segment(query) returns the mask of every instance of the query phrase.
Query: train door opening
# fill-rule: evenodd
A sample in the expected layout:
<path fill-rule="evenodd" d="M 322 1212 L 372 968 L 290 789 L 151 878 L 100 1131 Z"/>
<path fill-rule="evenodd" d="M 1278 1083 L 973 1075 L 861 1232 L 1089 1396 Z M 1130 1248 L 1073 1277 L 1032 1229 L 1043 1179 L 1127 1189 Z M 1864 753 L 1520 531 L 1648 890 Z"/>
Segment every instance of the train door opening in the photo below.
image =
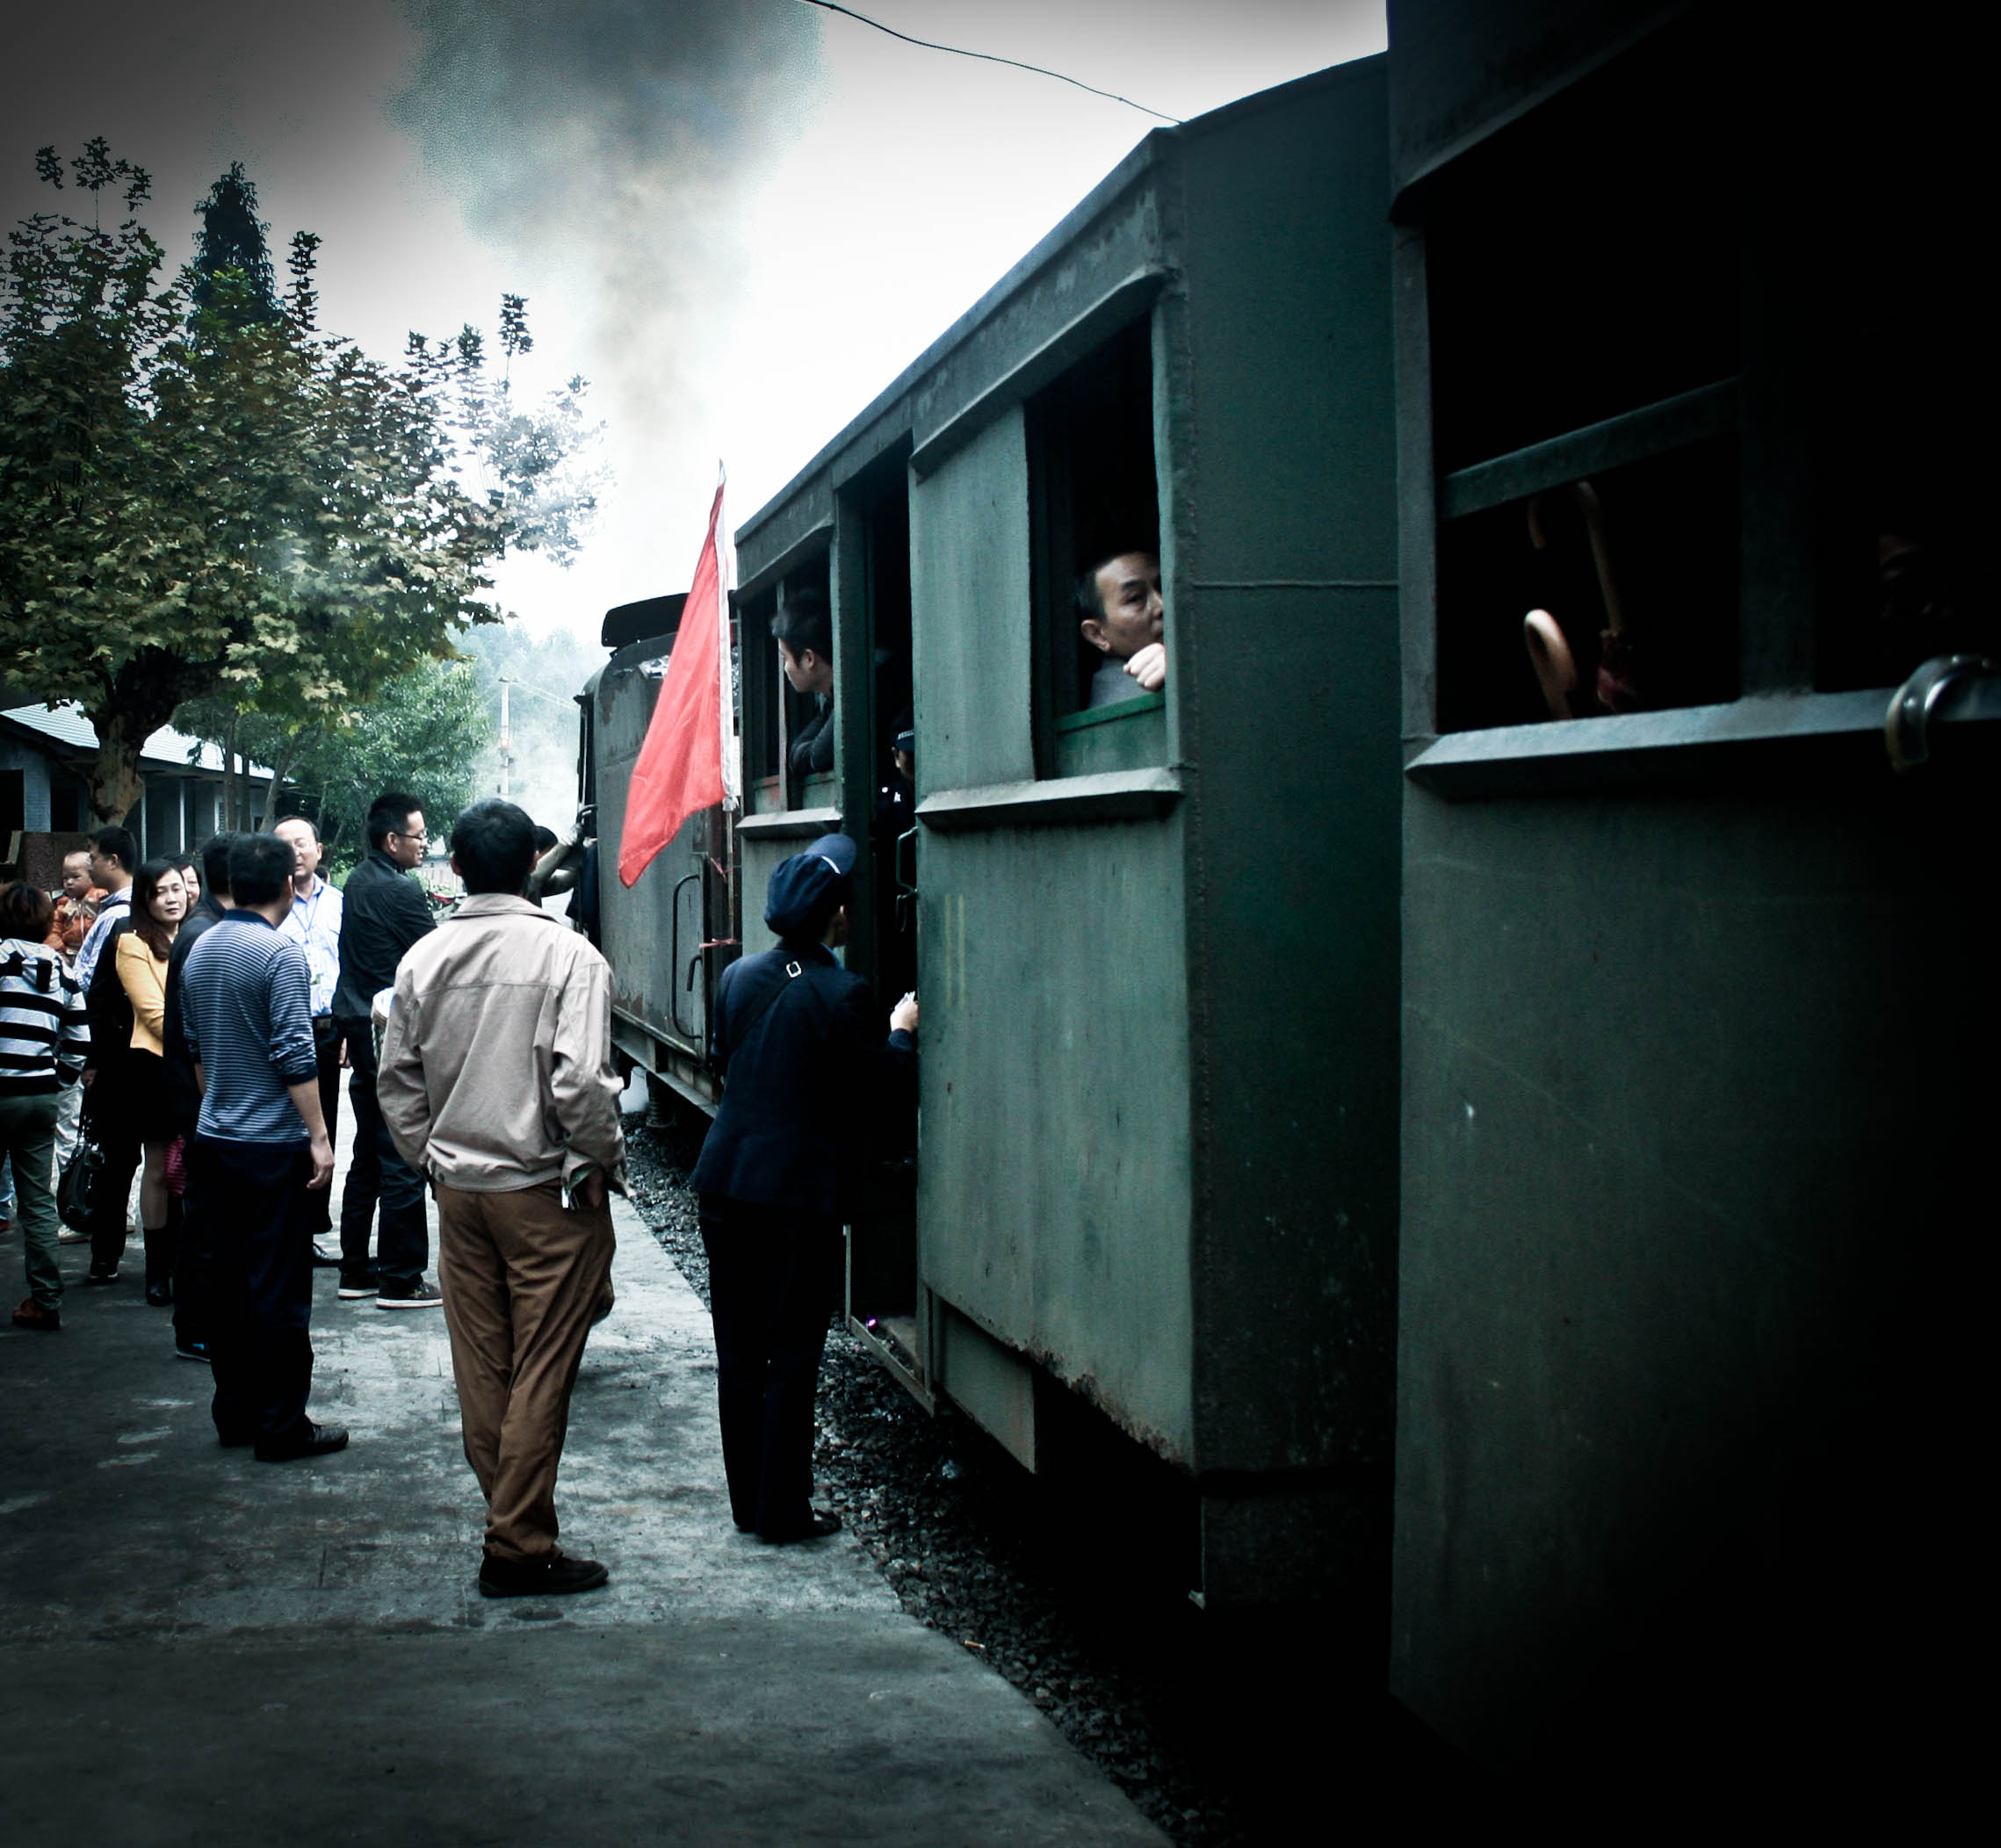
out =
<path fill-rule="evenodd" d="M 899 446 L 863 473 L 842 494 L 838 654 L 847 657 L 840 675 L 843 703 L 842 806 L 849 830 L 861 846 L 848 965 L 869 978 L 884 1018 L 902 995 L 918 989 L 916 755 L 920 748 L 914 705 L 907 447 Z M 914 1084 L 907 1094 L 879 1099 L 866 1194 L 849 1228 L 848 1307 L 851 1325 L 909 1387 L 925 1395 L 925 1340 L 920 1316 L 916 1217 L 917 1112 Z"/>

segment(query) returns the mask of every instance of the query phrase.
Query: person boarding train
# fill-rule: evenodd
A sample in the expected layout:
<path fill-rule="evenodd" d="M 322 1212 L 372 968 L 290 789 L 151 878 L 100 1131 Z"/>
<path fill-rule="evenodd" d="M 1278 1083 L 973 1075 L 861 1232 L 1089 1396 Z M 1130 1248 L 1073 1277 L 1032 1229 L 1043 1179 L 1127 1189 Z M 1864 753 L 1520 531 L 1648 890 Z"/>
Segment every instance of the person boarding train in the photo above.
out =
<path fill-rule="evenodd" d="M 886 1046 L 879 1040 L 869 984 L 840 966 L 831 951 L 845 941 L 856 842 L 837 834 L 822 837 L 773 870 L 764 916 L 778 947 L 730 964 L 719 981 L 712 1040 L 725 1091 L 692 1176 L 709 1263 L 725 1469 L 735 1526 L 773 1543 L 814 1538 L 838 1530 L 839 1519 L 810 1507 L 813 1395 L 829 1317 L 839 1300 L 842 1265 L 842 1224 L 856 1203 L 868 1162 L 872 1115 L 883 1107 L 914 1108 L 918 1003 L 907 994 L 893 1012 Z"/>

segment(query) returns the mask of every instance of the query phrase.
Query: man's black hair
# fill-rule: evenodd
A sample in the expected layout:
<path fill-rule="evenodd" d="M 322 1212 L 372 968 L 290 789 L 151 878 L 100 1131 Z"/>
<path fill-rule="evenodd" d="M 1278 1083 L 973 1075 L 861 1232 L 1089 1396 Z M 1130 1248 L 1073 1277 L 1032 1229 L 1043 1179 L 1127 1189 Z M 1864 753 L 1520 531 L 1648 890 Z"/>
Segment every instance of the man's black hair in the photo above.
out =
<path fill-rule="evenodd" d="M 468 893 L 518 895 L 523 890 L 536 858 L 535 825 L 524 811 L 513 803 L 495 798 L 477 802 L 460 813 L 452 828 L 450 848 Z"/>
<path fill-rule="evenodd" d="M 270 826 L 274 833 L 277 827 L 292 820 L 299 820 L 307 826 L 312 832 L 316 844 L 321 842 L 323 839 L 315 821 L 310 817 L 300 812 L 293 812 L 278 817 Z"/>
<path fill-rule="evenodd" d="M 544 825 L 537 825 L 534 830 L 535 843 L 538 857 L 550 850 L 557 844 L 558 837 L 554 831 Z"/>
<path fill-rule="evenodd" d="M 228 857 L 228 889 L 238 907 L 251 908 L 269 903 L 291 886 L 297 857 L 289 843 L 271 834 L 240 834 L 233 839 Z"/>
<path fill-rule="evenodd" d="M 1078 621 L 1103 620 L 1109 613 L 1105 608 L 1097 581 L 1100 573 L 1123 556 L 1140 556 L 1159 559 L 1152 547 L 1127 545 L 1107 553 L 1078 576 L 1073 586 L 1073 610 Z"/>
<path fill-rule="evenodd" d="M 367 840 L 371 849 L 383 849 L 391 833 L 402 833 L 404 824 L 412 812 L 421 810 L 423 804 L 405 791 L 387 791 L 379 796 L 371 805 L 366 819 Z"/>
<path fill-rule="evenodd" d="M 117 859 L 121 867 L 129 873 L 134 870 L 138 858 L 136 843 L 131 833 L 119 824 L 109 824 L 93 830 L 86 839 L 102 857 Z"/>
<path fill-rule="evenodd" d="M 792 593 L 770 621 L 770 633 L 786 646 L 797 660 L 808 647 L 829 662 L 833 657 L 831 615 L 827 599 L 818 589 L 809 587 Z"/>
<path fill-rule="evenodd" d="M 233 896 L 229 874 L 230 855 L 234 844 L 239 836 L 232 831 L 221 831 L 211 837 L 201 848 L 202 879 L 205 891 L 219 899 Z"/>

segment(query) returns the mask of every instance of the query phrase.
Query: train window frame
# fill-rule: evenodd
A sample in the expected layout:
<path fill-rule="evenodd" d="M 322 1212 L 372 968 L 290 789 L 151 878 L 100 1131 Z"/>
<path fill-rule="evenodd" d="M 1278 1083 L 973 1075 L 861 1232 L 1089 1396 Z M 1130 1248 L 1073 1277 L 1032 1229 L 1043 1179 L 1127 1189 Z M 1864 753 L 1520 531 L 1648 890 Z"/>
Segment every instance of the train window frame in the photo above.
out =
<path fill-rule="evenodd" d="M 778 683 L 783 670 L 770 645 L 769 623 L 777 609 L 778 585 L 775 581 L 739 601 L 737 684 L 742 718 L 743 776 L 747 812 L 753 814 L 780 812 L 784 805 L 783 704 Z M 755 665 L 761 653 L 764 666 Z"/>
<path fill-rule="evenodd" d="M 834 762 L 827 771 L 800 773 L 790 768 L 790 752 L 796 732 L 810 711 L 811 696 L 794 692 L 786 681 L 769 623 L 790 593 L 808 585 L 827 597 L 832 620 L 832 530 L 823 525 L 781 561 L 782 568 L 762 573 L 737 595 L 739 612 L 740 689 L 742 697 L 745 798 L 747 814 L 752 818 L 834 808 L 841 768 L 838 720 L 834 724 Z M 766 651 L 764 670 L 750 665 L 748 653 L 761 645 Z M 835 673 L 839 674 L 838 626 L 836 623 Z"/>
<path fill-rule="evenodd" d="M 1129 313 L 1094 328 L 1093 343 L 1023 400 L 1029 500 L 1032 745 L 1036 777 L 1051 781 L 1161 767 L 1169 757 L 1166 694 L 1143 693 L 1113 705 L 1092 709 L 1086 703 L 1086 662 L 1074 607 L 1074 588 L 1088 558 L 1103 557 L 1113 533 L 1145 542 L 1158 559 L 1162 549 L 1157 356 L 1161 335 L 1152 288 L 1129 298 Z M 1078 424 L 1102 407 L 1105 395 L 1113 398 L 1123 436 L 1099 439 L 1106 451 L 1145 457 L 1145 470 L 1129 461 L 1116 500 L 1123 511 L 1096 515 L 1099 531 L 1080 533 L 1075 469 Z M 1164 630 L 1172 656 L 1172 619 Z M 1105 383 L 1108 366 L 1123 373 Z"/>
<path fill-rule="evenodd" d="M 1828 382 L 1796 320 L 1834 250 L 1832 191 L 1787 190 L 1817 170 L 1810 102 L 1773 113 L 1752 105 L 1773 94 L 1833 94 L 1797 76 L 1794 92 L 1774 92 L 1754 62 L 1735 64 L 1694 18 L 1665 27 L 1600 69 L 1470 144 L 1407 187 L 1394 205 L 1398 371 L 1406 381 L 1399 430 L 1405 632 L 1404 728 L 1411 780 L 1443 795 L 1470 797 L 1740 776 L 1781 762 L 1811 776 L 1837 763 L 1882 772 L 1886 705 L 1896 682 L 1838 659 L 1860 584 L 1852 555 L 1834 552 L 1829 536 L 1844 485 L 1823 455 L 1827 431 L 1838 430 L 1841 460 L 1852 465 L 1869 451 L 1819 405 Z M 1714 96 L 1730 110 L 1706 160 L 1735 175 L 1743 195 L 1732 297 L 1739 343 L 1735 370 L 1651 401 L 1609 408 L 1590 425 L 1528 434 L 1517 448 L 1490 456 L 1454 448 L 1450 364 L 1439 364 L 1439 230 L 1455 202 L 1513 157 L 1579 95 L 1636 78 L 1642 85 L 1706 54 L 1716 60 Z M 1705 697 L 1577 718 L 1467 724 L 1454 704 L 1454 523 L 1580 479 L 1671 455 L 1703 442 L 1734 446 L 1737 480 L 1734 679 Z M 1940 416 L 1935 402 L 1910 393 L 1874 411 L 1889 430 Z M 1766 196 L 1809 200 L 1796 224 L 1753 208 Z M 1942 716 L 1977 718 L 1991 701 L 1961 699 Z M 1684 116 L 1711 122 L 1718 112 L 1689 108 L 1685 91 L 1677 99 Z M 1902 350 L 1888 338 L 1870 351 L 1880 366 Z"/>

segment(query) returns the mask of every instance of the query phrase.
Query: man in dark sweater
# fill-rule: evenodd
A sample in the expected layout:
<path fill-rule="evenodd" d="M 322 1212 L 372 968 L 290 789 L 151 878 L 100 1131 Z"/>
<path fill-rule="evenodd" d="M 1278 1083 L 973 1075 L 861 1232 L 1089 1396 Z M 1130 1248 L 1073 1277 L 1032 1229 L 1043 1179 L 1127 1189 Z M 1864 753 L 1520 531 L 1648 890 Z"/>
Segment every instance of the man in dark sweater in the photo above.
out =
<path fill-rule="evenodd" d="M 343 1448 L 345 1430 L 316 1425 L 305 1414 L 314 1358 L 309 1338 L 312 1265 L 310 1192 L 330 1184 L 333 1155 L 320 1104 L 305 956 L 277 929 L 292 906 L 293 850 L 275 836 L 241 835 L 230 847 L 229 883 L 235 906 L 197 940 L 181 971 L 177 997 L 183 1030 L 203 1097 L 189 1160 L 188 1212 L 207 1226 L 212 1251 L 208 1339 L 214 1375 L 213 1416 L 223 1445 L 253 1445 L 258 1461 L 282 1462 Z"/>
<path fill-rule="evenodd" d="M 369 853 L 350 875 L 343 888 L 339 978 L 332 1009 L 351 1067 L 350 1094 L 355 1114 L 353 1151 L 342 1202 L 339 1297 L 345 1301 L 374 1300 L 380 1308 L 437 1308 L 443 1296 L 423 1275 L 430 1257 L 423 1181 L 397 1155 L 377 1101 L 377 1058 L 369 1014 L 375 993 L 392 987 L 403 952 L 435 928 L 430 905 L 408 874 L 422 862 L 429 841 L 423 815 L 413 797 L 394 790 L 378 798 L 366 818 Z M 381 1221 L 374 1263 L 368 1250 L 379 1200 Z"/>
<path fill-rule="evenodd" d="M 846 940 L 854 841 L 828 834 L 774 870 L 764 917 L 779 947 L 731 964 L 719 981 L 712 1039 L 726 1089 L 693 1174 L 710 1273 L 725 1467 L 735 1525 L 774 1543 L 813 1538 L 838 1530 L 839 1519 L 810 1507 L 813 1391 L 829 1318 L 838 1305 L 842 1264 L 842 1225 L 856 1204 L 879 1115 L 914 1108 L 916 998 L 907 994 L 893 1011 L 885 1047 L 867 982 L 843 969 L 830 952 Z"/>

